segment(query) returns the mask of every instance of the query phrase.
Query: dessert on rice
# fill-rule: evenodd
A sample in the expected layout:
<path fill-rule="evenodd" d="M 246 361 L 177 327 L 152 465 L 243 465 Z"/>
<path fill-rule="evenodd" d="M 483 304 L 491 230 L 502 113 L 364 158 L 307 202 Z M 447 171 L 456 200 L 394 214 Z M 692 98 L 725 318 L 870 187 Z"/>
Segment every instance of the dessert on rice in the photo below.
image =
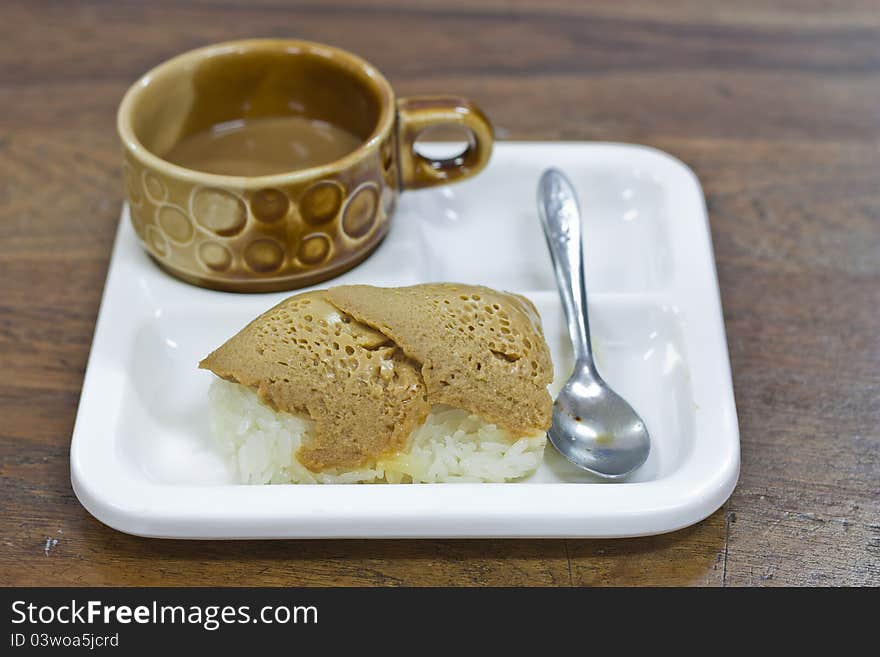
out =
<path fill-rule="evenodd" d="M 536 308 L 524 297 L 482 287 L 453 284 L 428 284 L 400 288 L 345 286 L 294 295 L 261 315 L 207 357 L 198 365 L 218 375 L 209 392 L 213 429 L 241 483 L 307 483 L 505 481 L 530 474 L 541 462 L 553 406 L 547 388 L 554 374 Z"/>

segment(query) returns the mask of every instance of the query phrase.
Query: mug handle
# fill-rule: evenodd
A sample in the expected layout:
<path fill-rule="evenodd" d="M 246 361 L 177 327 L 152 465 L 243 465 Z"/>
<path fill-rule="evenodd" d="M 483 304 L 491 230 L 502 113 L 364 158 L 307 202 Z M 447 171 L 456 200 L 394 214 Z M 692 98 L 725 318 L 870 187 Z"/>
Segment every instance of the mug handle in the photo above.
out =
<path fill-rule="evenodd" d="M 400 189 L 415 189 L 444 184 L 467 178 L 474 175 L 484 168 L 490 157 L 494 139 L 491 123 L 479 108 L 464 98 L 439 96 L 418 96 L 398 99 L 397 104 L 397 132 L 400 168 Z M 445 124 L 462 126 L 470 135 L 469 143 L 465 151 L 458 156 L 444 159 L 428 158 L 416 152 L 414 145 L 420 134 L 430 127 Z"/>

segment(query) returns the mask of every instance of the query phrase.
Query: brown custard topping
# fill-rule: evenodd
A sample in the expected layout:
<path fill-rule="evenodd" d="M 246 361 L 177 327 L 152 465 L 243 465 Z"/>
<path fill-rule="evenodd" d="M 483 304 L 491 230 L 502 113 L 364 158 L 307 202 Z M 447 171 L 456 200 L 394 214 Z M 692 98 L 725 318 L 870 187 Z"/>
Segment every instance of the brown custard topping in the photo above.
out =
<path fill-rule="evenodd" d="M 435 403 L 461 408 L 503 428 L 515 437 L 548 430 L 553 405 L 546 389 L 554 374 L 536 308 L 524 297 L 477 286 L 450 284 L 430 284 L 401 288 L 345 286 L 291 296 L 253 321 L 203 360 L 199 366 L 223 378 L 255 389 L 261 400 L 277 410 L 306 415 L 314 421 L 314 427 L 296 457 L 312 472 L 334 467 L 351 468 L 399 451 Z"/>

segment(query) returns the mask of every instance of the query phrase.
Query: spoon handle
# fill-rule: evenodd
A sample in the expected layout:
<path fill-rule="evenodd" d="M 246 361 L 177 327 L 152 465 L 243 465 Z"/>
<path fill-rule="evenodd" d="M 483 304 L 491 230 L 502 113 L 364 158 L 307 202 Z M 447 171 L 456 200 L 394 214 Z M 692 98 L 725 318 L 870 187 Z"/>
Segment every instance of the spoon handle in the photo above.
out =
<path fill-rule="evenodd" d="M 550 168 L 543 173 L 538 186 L 538 209 L 552 261 L 557 284 L 565 311 L 576 363 L 591 373 L 595 373 L 590 339 L 581 236 L 581 218 L 576 192 L 567 177 L 557 169 Z"/>

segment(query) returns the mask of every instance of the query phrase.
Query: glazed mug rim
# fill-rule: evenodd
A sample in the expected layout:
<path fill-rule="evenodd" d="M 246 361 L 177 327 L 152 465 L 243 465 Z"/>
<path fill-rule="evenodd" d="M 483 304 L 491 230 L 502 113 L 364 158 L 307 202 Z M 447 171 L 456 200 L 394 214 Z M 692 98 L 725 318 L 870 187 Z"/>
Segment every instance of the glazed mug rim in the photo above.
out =
<path fill-rule="evenodd" d="M 222 42 L 190 50 L 165 61 L 150 69 L 127 89 L 117 113 L 117 131 L 125 147 L 143 164 L 168 173 L 190 182 L 223 187 L 235 186 L 240 188 L 277 186 L 310 179 L 316 176 L 328 175 L 357 163 L 367 151 L 374 149 L 391 130 L 395 121 L 395 95 L 390 84 L 377 68 L 355 54 L 339 48 L 316 42 L 293 39 L 261 39 L 257 38 Z M 155 154 L 144 146 L 134 133 L 132 118 L 140 99 L 154 79 L 172 74 L 181 67 L 211 58 L 218 55 L 250 52 L 255 51 L 278 52 L 294 55 L 306 53 L 343 66 L 348 72 L 356 75 L 378 94 L 379 115 L 373 132 L 354 150 L 341 158 L 322 165 L 262 176 L 238 176 L 209 173 L 177 165 Z"/>

